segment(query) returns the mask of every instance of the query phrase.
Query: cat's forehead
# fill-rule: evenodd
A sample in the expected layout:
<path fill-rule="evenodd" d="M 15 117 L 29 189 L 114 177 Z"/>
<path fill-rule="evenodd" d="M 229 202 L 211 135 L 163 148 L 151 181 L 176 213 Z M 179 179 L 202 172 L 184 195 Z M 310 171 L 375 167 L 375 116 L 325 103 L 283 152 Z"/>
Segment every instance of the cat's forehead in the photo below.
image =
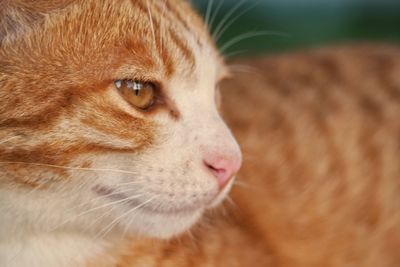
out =
<path fill-rule="evenodd" d="M 150 75 L 162 78 L 167 78 L 177 75 L 189 77 L 200 68 L 215 72 L 216 79 L 225 73 L 223 61 L 213 43 L 205 25 L 200 17 L 185 0 L 107 0 L 103 1 L 85 0 L 70 0 L 62 1 L 54 1 L 54 6 L 46 1 L 26 1 L 25 9 L 19 9 L 12 6 L 7 8 L 9 17 L 16 17 L 14 13 L 23 10 L 31 10 L 26 14 L 17 14 L 25 20 L 14 23 L 23 29 L 4 29 L 6 19 L 0 22 L 3 31 L 30 32 L 23 28 L 34 29 L 33 35 L 28 34 L 30 50 L 39 50 L 35 43 L 42 50 L 49 50 L 45 56 L 57 63 L 56 53 L 60 54 L 66 51 L 71 54 L 80 55 L 64 61 L 72 68 L 96 69 L 103 74 L 118 69 L 144 77 Z M 199 63 L 207 66 L 198 66 Z"/>
<path fill-rule="evenodd" d="M 137 1 L 130 0 L 125 3 L 130 6 L 129 10 L 133 12 L 126 16 L 128 19 L 127 32 L 131 32 L 125 36 L 127 43 L 125 47 L 129 50 L 132 60 L 137 60 L 138 56 L 138 50 L 142 51 L 141 56 L 146 59 L 146 72 L 152 70 L 160 75 L 168 78 L 175 75 L 188 77 L 193 75 L 201 69 L 207 69 L 207 73 L 214 72 L 217 79 L 225 73 L 223 61 L 218 52 L 201 18 L 193 10 L 186 1 L 178 0 L 161 0 L 151 1 L 147 0 Z"/>

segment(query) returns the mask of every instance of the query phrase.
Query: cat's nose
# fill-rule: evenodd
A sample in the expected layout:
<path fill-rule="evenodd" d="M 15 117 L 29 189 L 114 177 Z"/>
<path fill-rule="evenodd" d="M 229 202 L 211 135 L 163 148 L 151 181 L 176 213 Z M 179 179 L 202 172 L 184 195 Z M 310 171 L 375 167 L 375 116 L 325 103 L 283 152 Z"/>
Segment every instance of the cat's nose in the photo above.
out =
<path fill-rule="evenodd" d="M 240 152 L 234 153 L 213 153 L 209 154 L 204 157 L 204 164 L 214 176 L 217 180 L 220 188 L 221 189 L 227 184 L 229 180 L 231 180 L 241 167 L 242 161 L 242 156 Z"/>

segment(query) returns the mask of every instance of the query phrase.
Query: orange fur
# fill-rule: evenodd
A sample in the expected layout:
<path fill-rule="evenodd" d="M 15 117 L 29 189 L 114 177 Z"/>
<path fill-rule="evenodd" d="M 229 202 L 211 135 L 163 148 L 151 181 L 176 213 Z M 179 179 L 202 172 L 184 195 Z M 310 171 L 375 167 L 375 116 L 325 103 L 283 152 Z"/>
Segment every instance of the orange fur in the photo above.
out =
<path fill-rule="evenodd" d="M 234 214 L 227 217 L 213 215 L 211 226 L 206 229 L 194 229 L 192 235 L 171 243 L 140 241 L 132 242 L 141 249 L 136 250 L 127 245 L 115 254 L 126 252 L 117 266 L 125 267 L 140 266 L 233 266 L 331 267 L 352 266 L 373 267 L 377 266 L 394 267 L 400 264 L 398 249 L 400 242 L 399 181 L 400 173 L 399 114 L 400 84 L 397 75 L 400 71 L 400 48 L 393 46 L 360 46 L 338 47 L 288 55 L 238 61 L 234 64 L 244 64 L 254 68 L 254 73 L 238 73 L 235 78 L 223 84 L 223 111 L 241 144 L 245 154 L 245 163 L 239 175 L 239 181 L 233 192 Z M 194 245 L 185 242 L 191 239 Z"/>
<path fill-rule="evenodd" d="M 249 187 L 236 188 L 233 196 L 247 223 L 260 234 L 269 245 L 282 266 L 398 266 L 400 262 L 398 251 L 400 240 L 399 184 L 400 170 L 399 166 L 400 150 L 398 135 L 400 131 L 399 114 L 400 85 L 398 77 L 400 49 L 395 46 L 356 46 L 352 47 L 339 47 L 322 50 L 241 62 L 252 66 L 261 73 L 243 74 L 226 85 L 225 111 L 242 145 L 247 161 L 240 175 Z M 239 104 L 241 108 L 233 108 Z"/>
<path fill-rule="evenodd" d="M 27 136 L 34 140 L 40 140 L 43 133 L 53 129 L 58 121 L 68 120 L 71 114 L 81 112 L 77 107 L 84 105 L 86 110 L 98 110 L 93 114 L 86 114 L 80 122 L 111 136 L 132 141 L 132 149 L 127 151 L 136 151 L 142 146 L 147 146 L 152 142 L 154 127 L 150 122 L 113 109 L 104 91 L 119 75 L 132 75 L 132 70 L 126 70 L 123 66 L 128 63 L 134 67 L 135 77 L 148 77 L 152 75 L 162 80 L 171 76 L 177 69 L 177 64 L 182 64 L 181 69 L 186 63 L 175 58 L 186 59 L 189 67 L 195 64 L 192 53 L 178 34 L 165 25 L 176 24 L 170 17 L 186 12 L 186 15 L 179 18 L 181 23 L 187 24 L 189 19 L 198 26 L 199 40 L 208 35 L 196 14 L 184 3 L 167 3 L 167 11 L 161 11 L 157 4 L 151 3 L 155 33 L 154 38 L 149 27 L 147 1 L 135 1 L 118 4 L 111 1 L 103 3 L 92 1 L 72 1 L 68 0 L 51 2 L 45 1 L 1 1 L 3 15 L 0 21 L 0 41 L 2 45 L 0 52 L 1 66 L 0 75 L 0 125 L 3 129 L 0 134 L 0 139 L 4 140 L 17 135 L 16 143 L 20 144 L 21 148 L 6 149 L 7 143 L 0 145 L 0 161 L 17 161 L 36 162 L 62 165 L 68 163 L 67 159 L 88 152 L 113 150 L 114 148 L 87 140 L 81 140 L 78 127 L 74 129 L 69 142 L 59 141 L 56 135 L 28 148 L 24 144 Z M 179 111 L 173 106 L 173 102 L 168 100 L 170 107 L 167 109 L 173 117 L 178 117 Z M 169 32 L 164 34 L 158 29 L 161 22 Z M 131 3 L 136 11 L 132 12 L 125 6 Z M 49 20 L 43 15 L 47 12 L 53 12 Z M 156 48 L 152 45 L 155 36 Z M 167 45 L 160 43 L 161 38 Z M 159 54 L 153 53 L 154 48 Z M 162 18 L 161 13 L 168 18 Z"/>
<path fill-rule="evenodd" d="M 382 267 L 399 267 L 400 225 L 399 199 L 400 155 L 400 111 L 399 48 L 394 46 L 339 47 L 270 58 L 243 60 L 237 63 L 252 65 L 257 73 L 235 75 L 235 79 L 224 83 L 223 112 L 242 145 L 245 155 L 245 163 L 232 196 L 237 206 L 225 216 L 211 213 L 204 220 L 211 220 L 206 228 L 195 227 L 191 233 L 169 241 L 152 240 L 139 236 L 112 240 L 105 250 L 87 260 L 86 267 L 187 266 L 224 266 L 341 267 L 345 266 Z M 49 185 L 75 179 L 67 170 L 49 165 L 91 168 L 91 156 L 115 153 L 138 154 L 157 141 L 159 126 L 152 120 L 153 114 L 129 113 L 127 105 L 114 106 L 114 96 L 106 90 L 117 78 L 134 78 L 166 80 L 176 76 L 195 77 L 196 54 L 176 29 L 194 30 L 195 41 L 199 47 L 210 45 L 210 37 L 200 19 L 183 0 L 166 0 L 164 10 L 157 1 L 57 1 L 17 1 L 1 0 L 0 20 L 0 162 L 15 162 L 0 166 L 0 185 L 30 187 L 46 190 Z M 174 103 L 172 91 L 165 90 L 165 108 L 158 111 L 171 114 L 176 124 L 181 118 L 180 112 Z M 217 77 L 225 74 L 224 66 L 219 66 Z M 89 130 L 97 133 L 94 139 L 85 135 Z M 84 161 L 74 161 L 85 155 Z"/>

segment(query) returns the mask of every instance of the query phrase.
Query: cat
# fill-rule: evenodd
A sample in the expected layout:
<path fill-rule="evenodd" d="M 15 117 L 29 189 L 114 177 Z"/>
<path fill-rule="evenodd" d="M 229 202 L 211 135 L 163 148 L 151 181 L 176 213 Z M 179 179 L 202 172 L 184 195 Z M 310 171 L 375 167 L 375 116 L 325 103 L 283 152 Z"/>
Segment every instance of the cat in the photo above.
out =
<path fill-rule="evenodd" d="M 111 1 L 62 1 L 8 2 L 1 17 L 0 82 L 0 148 L 1 174 L 0 266 L 58 266 L 113 267 L 162 266 L 166 267 L 213 266 L 317 267 L 372 266 L 396 267 L 400 265 L 399 159 L 400 71 L 400 47 L 385 45 L 342 46 L 283 55 L 234 61 L 234 65 L 248 65 L 252 68 L 231 67 L 251 73 L 232 73 L 232 78 L 215 86 L 229 71 L 213 45 L 200 19 L 184 1 L 122 1 L 120 6 Z M 211 179 L 216 187 L 222 182 L 223 190 L 214 202 L 204 207 L 206 213 L 182 225 L 177 224 L 181 218 L 164 221 L 154 212 L 150 221 L 115 209 L 105 198 L 117 203 L 134 186 L 149 190 L 155 184 L 158 190 L 169 188 L 164 183 L 174 180 L 176 188 L 194 179 L 199 183 L 198 190 L 210 190 L 205 183 Z M 174 165 L 176 175 L 187 170 L 188 177 L 164 176 L 179 153 L 185 159 L 202 151 L 195 146 L 209 142 L 221 149 L 228 147 L 236 158 L 236 170 L 240 164 L 240 154 L 236 143 L 216 113 L 219 92 L 214 87 L 222 87 L 221 111 L 242 147 L 245 161 L 236 181 L 230 177 L 221 180 L 218 170 L 208 170 L 215 175 L 198 174 L 192 165 Z M 148 58 L 158 51 L 168 51 L 158 63 L 161 71 L 175 65 L 170 95 L 154 99 L 150 97 L 165 82 L 148 78 L 157 69 Z M 234 183 L 232 208 L 227 202 L 225 213 L 216 213 L 208 209 L 219 204 Z M 125 61 L 131 67 L 142 67 L 143 77 L 129 77 L 137 70 L 121 69 L 122 75 L 108 76 Z M 188 86 L 191 53 L 196 67 L 203 67 L 203 73 Z M 184 199 L 190 187 L 181 190 L 174 202 L 159 202 L 159 207 L 172 209 Z M 142 49 L 131 57 L 132 49 L 121 54 L 119 43 Z M 115 180 L 122 180 L 123 192 L 108 188 Z M 210 49 L 213 56 L 202 56 L 203 49 Z M 121 218 L 130 215 L 130 222 L 119 224 Z M 162 182 L 153 180 L 152 174 L 158 171 L 164 175 L 156 175 Z M 216 126 L 226 137 L 217 139 Z M 115 31 L 109 25 L 125 28 L 125 32 Z M 147 109 L 155 101 L 160 108 Z M 147 175 L 138 184 L 137 175 Z M 121 40 L 130 36 L 134 39 L 126 43 Z M 106 186 L 96 186 L 98 181 L 107 182 Z M 207 96 L 195 95 L 208 90 Z M 159 128 L 168 131 L 154 134 Z M 147 43 L 141 46 L 131 41 Z M 218 68 L 221 76 L 214 76 Z M 135 123 L 125 122 L 127 117 Z M 134 16 L 134 22 L 126 20 Z"/>
<path fill-rule="evenodd" d="M 0 40 L 0 210 L 0 266 L 85 266 L 111 249 L 117 244 L 123 244 L 125 236 L 148 237 L 168 239 L 189 230 L 200 218 L 205 211 L 220 205 L 230 189 L 242 160 L 240 148 L 218 112 L 216 97 L 218 84 L 228 73 L 224 60 L 213 43 L 205 25 L 199 15 L 184 0 L 103 0 L 84 0 L 34 1 L 1 1 Z M 101 261 L 107 266 L 115 266 L 115 261 Z"/>
<path fill-rule="evenodd" d="M 190 234 L 168 242 L 152 240 L 135 240 L 104 255 L 118 260 L 118 266 L 129 267 L 251 266 L 270 267 L 341 267 L 345 266 L 380 267 L 400 267 L 400 255 L 398 251 L 400 244 L 400 120 L 400 60 L 400 47 L 396 45 L 371 45 L 360 44 L 335 46 L 287 54 L 237 60 L 230 62 L 232 69 L 240 70 L 221 84 L 222 100 L 222 112 L 242 147 L 244 158 L 244 163 L 232 192 L 233 206 L 227 205 L 227 214 L 207 214 L 208 225 L 195 227 Z M 88 267 L 97 266 L 106 259 L 101 258 Z"/>
<path fill-rule="evenodd" d="M 341 267 L 345 266 L 380 267 L 400 267 L 400 255 L 398 251 L 400 244 L 400 120 L 400 60 L 400 48 L 396 45 L 358 45 L 336 46 L 281 55 L 231 61 L 234 69 L 241 70 L 234 77 L 221 84 L 223 114 L 242 147 L 244 158 L 244 164 L 238 175 L 238 181 L 232 192 L 234 206 L 229 209 L 227 215 L 215 214 L 208 215 L 209 226 L 193 228 L 191 235 L 168 242 L 149 240 L 136 240 L 126 246 L 109 252 L 124 267 L 148 266 L 152 267 L 227 266 L 302 267 Z"/>

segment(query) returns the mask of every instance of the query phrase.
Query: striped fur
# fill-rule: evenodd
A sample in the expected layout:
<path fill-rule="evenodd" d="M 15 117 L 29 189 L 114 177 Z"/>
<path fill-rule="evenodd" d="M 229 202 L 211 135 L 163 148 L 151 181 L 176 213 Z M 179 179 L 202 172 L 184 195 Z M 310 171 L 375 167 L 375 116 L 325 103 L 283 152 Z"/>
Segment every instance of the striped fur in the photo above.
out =
<path fill-rule="evenodd" d="M 398 249 L 400 244 L 399 179 L 400 138 L 399 105 L 400 85 L 398 77 L 399 69 L 400 48 L 386 45 L 376 46 L 359 45 L 328 48 L 315 51 L 257 59 L 240 60 L 232 63 L 253 67 L 253 73 L 238 73 L 235 78 L 223 84 L 223 112 L 243 147 L 245 163 L 239 175 L 238 185 L 234 188 L 232 197 L 236 205 L 227 216 L 211 214 L 212 222 L 202 228 L 194 228 L 191 234 L 166 243 L 154 240 L 136 240 L 112 249 L 107 256 L 87 266 L 115 266 L 178 267 L 201 266 L 330 267 L 354 266 L 373 267 L 394 267 L 400 264 Z M 118 264 L 112 265 L 106 259 L 117 259 Z"/>
<path fill-rule="evenodd" d="M 398 249 L 400 244 L 400 186 L 400 138 L 400 78 L 400 47 L 386 45 L 376 46 L 357 45 L 328 48 L 315 51 L 255 59 L 239 60 L 232 63 L 253 67 L 253 73 L 238 73 L 235 78 L 223 84 L 223 112 L 243 148 L 245 162 L 232 196 L 235 204 L 230 214 L 223 216 L 211 214 L 212 222 L 205 227 L 193 229 L 191 235 L 167 243 L 153 240 L 137 240 L 112 250 L 108 256 L 88 266 L 97 266 L 111 255 L 113 260 L 117 259 L 118 264 L 105 266 L 187 267 L 197 266 L 333 267 L 352 266 L 375 267 L 394 267 L 400 264 Z"/>
<path fill-rule="evenodd" d="M 215 98 L 215 87 L 226 71 L 223 60 L 216 49 L 202 21 L 186 1 L 180 0 L 74 0 L 47 1 L 1 0 L 0 23 L 0 207 L 2 211 L 0 219 L 0 266 L 81 266 L 110 248 L 117 237 L 128 235 L 167 238 L 181 234 L 197 222 L 204 212 L 220 203 L 229 191 L 233 180 L 220 191 L 218 180 L 204 163 L 205 155 L 215 153 L 240 156 L 239 147 L 218 113 Z M 119 93 L 113 82 L 125 79 L 157 84 L 157 103 L 146 111 L 131 106 Z"/>
<path fill-rule="evenodd" d="M 239 61 L 234 64 L 250 64 L 257 73 L 236 75 L 234 79 L 223 84 L 223 111 L 243 147 L 246 160 L 232 197 L 237 207 L 223 216 L 211 212 L 188 234 L 166 241 L 158 239 L 178 235 L 197 221 L 205 208 L 186 218 L 184 214 L 165 216 L 180 210 L 204 205 L 202 195 L 208 197 L 215 192 L 215 186 L 197 166 L 197 154 L 205 147 L 237 149 L 231 136 L 216 113 L 214 85 L 227 72 L 201 21 L 185 2 L 177 0 L 155 1 L 1 1 L 0 22 L 0 210 L 0 266 L 168 267 L 209 266 L 279 266 L 286 267 L 399 266 L 400 225 L 399 200 L 400 113 L 399 48 L 387 46 L 339 47 L 284 56 Z M 146 113 L 135 110 L 122 100 L 112 87 L 113 80 L 122 78 L 149 79 L 162 82 L 165 101 L 158 108 Z M 136 193 L 145 193 L 147 201 L 156 194 L 159 199 L 150 214 L 142 211 L 126 221 L 113 225 L 127 211 L 101 198 L 108 194 L 118 199 L 120 192 L 111 188 L 121 182 Z M 218 204 L 227 192 L 227 188 L 212 206 Z"/>
<path fill-rule="evenodd" d="M 240 176 L 249 187 L 236 188 L 233 197 L 247 225 L 261 236 L 279 263 L 273 266 L 298 267 L 380 266 L 391 267 L 400 265 L 398 249 L 400 242 L 400 119 L 400 48 L 396 46 L 359 46 L 339 47 L 256 60 L 239 62 L 249 64 L 261 74 L 242 74 L 233 82 L 226 84 L 226 116 L 243 148 L 245 163 Z M 239 103 L 241 108 L 232 108 Z"/>

